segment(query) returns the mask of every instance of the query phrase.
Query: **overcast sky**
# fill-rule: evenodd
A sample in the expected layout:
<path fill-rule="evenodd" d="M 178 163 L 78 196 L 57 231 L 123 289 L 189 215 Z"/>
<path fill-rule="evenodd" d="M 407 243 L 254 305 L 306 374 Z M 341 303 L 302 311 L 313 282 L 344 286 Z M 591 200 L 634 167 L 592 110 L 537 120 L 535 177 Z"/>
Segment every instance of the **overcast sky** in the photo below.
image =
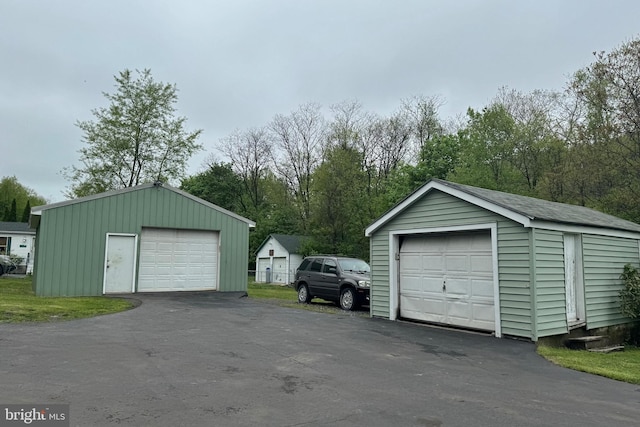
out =
<path fill-rule="evenodd" d="M 542 0 L 533 1 L 407 0 L 286 0 L 181 1 L 140 0 L 66 1 L 0 0 L 0 177 L 13 176 L 51 202 L 65 200 L 62 193 L 68 185 L 60 170 L 77 163 L 82 134 L 74 122 L 92 119 L 91 109 L 107 105 L 102 92 L 113 92 L 115 74 L 124 69 L 150 69 L 156 80 L 176 84 L 179 90 L 178 112 L 188 118 L 187 129 L 204 129 L 200 141 L 207 150 L 189 160 L 189 174 L 197 172 L 208 155 L 217 154 L 215 143 L 235 130 L 265 125 L 278 113 L 287 114 L 303 103 L 316 102 L 326 107 L 344 100 L 358 100 L 366 110 L 385 116 L 398 108 L 402 99 L 414 95 L 441 96 L 446 103 L 440 110 L 443 120 L 465 112 L 468 107 L 481 108 L 504 86 L 526 92 L 537 89 L 562 90 L 571 74 L 593 62 L 592 51 L 610 50 L 640 34 L 640 1 Z"/>

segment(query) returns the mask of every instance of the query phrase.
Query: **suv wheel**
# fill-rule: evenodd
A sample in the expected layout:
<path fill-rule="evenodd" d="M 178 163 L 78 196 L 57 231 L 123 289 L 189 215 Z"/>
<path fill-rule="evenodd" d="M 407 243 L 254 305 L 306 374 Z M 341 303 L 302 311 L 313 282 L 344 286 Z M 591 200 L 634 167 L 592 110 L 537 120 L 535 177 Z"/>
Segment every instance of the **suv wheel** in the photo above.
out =
<path fill-rule="evenodd" d="M 342 290 L 340 297 L 340 307 L 344 310 L 348 311 L 353 310 L 357 307 L 357 298 L 354 289 L 350 287 L 347 287 Z"/>
<path fill-rule="evenodd" d="M 301 303 L 309 303 L 312 299 L 307 285 L 305 284 L 301 284 L 298 289 L 298 302 Z"/>

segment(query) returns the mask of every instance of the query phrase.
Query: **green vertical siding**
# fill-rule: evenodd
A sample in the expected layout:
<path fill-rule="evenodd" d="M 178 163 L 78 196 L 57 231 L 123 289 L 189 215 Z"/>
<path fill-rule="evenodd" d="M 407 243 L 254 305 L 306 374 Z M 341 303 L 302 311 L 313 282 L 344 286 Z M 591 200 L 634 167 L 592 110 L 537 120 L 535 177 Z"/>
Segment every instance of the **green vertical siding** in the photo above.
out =
<path fill-rule="evenodd" d="M 560 334 L 567 332 L 564 274 L 564 251 L 563 232 L 537 229 L 533 231 L 534 241 L 534 274 L 535 292 L 533 299 L 536 309 L 534 315 L 535 328 L 537 336 L 533 337 L 534 340 L 541 337 Z"/>
<path fill-rule="evenodd" d="M 500 297 L 502 334 L 532 338 L 531 313 L 530 266 L 530 232 L 519 224 L 496 216 L 498 224 L 498 264 Z"/>
<path fill-rule="evenodd" d="M 502 329 L 503 334 L 531 338 L 531 332 L 529 231 L 516 223 L 479 207 L 438 191 L 432 191 L 406 209 L 399 215 L 374 232 L 371 238 L 371 263 L 372 269 L 371 312 L 373 316 L 389 318 L 389 262 L 391 262 L 389 252 L 389 232 L 396 230 L 457 226 L 487 223 L 497 223 L 498 235 L 498 255 L 500 292 Z"/>
<path fill-rule="evenodd" d="M 143 227 L 177 228 L 184 229 L 216 230 L 220 232 L 219 269 L 218 290 L 223 291 L 246 291 L 247 283 L 248 245 L 249 227 L 247 223 L 188 198 L 167 188 L 159 187 L 146 187 L 141 189 L 52 208 L 42 211 L 36 242 L 37 254 L 34 278 L 36 294 L 47 296 L 102 295 L 106 233 L 131 233 L 139 236 Z"/>
<path fill-rule="evenodd" d="M 370 301 L 370 307 L 371 315 L 378 317 L 389 318 L 389 294 L 390 290 L 389 277 L 389 240 L 388 233 L 382 232 L 377 232 L 371 237 L 370 250 L 371 278 Z"/>
<path fill-rule="evenodd" d="M 624 323 L 628 321 L 620 312 L 618 295 L 622 285 L 620 278 L 624 265 L 631 264 L 638 267 L 639 259 L 638 241 L 633 239 L 600 236 L 584 234 L 582 238 L 583 244 L 584 275 L 587 328 L 590 329 Z"/>

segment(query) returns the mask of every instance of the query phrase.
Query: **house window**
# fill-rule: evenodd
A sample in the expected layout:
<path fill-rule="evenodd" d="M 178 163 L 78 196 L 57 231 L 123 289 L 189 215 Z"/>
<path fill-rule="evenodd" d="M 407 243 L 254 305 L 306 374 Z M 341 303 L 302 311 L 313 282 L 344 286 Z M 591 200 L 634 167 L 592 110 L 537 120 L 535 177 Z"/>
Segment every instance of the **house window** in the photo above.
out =
<path fill-rule="evenodd" d="M 4 237 L 0 236 L 0 254 L 3 255 L 10 255 L 10 251 L 11 237 Z"/>
<path fill-rule="evenodd" d="M 269 250 L 269 254 L 270 258 L 272 256 L 274 256 L 274 250 L 272 249 Z"/>

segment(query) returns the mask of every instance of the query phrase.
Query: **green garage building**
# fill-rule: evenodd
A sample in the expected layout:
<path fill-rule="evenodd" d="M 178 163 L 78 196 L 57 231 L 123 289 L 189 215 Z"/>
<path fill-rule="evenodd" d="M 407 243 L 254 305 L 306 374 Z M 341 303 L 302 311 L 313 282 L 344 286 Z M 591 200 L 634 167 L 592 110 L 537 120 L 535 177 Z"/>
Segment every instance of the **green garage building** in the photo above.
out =
<path fill-rule="evenodd" d="M 371 298 L 371 316 L 394 320 L 401 318 L 487 331 L 499 336 L 523 337 L 535 341 L 543 337 L 565 334 L 574 329 L 582 328 L 588 331 L 629 322 L 619 311 L 620 274 L 627 263 L 638 267 L 640 260 L 640 225 L 584 207 L 557 203 L 433 179 L 390 210 L 367 228 L 365 234 L 370 237 L 370 256 L 372 271 Z"/>
<path fill-rule="evenodd" d="M 36 294 L 42 296 L 89 296 L 118 293 L 214 290 L 224 292 L 247 292 L 247 279 L 249 228 L 255 226 L 254 222 L 182 191 L 157 182 L 33 208 L 30 225 L 36 229 L 36 252 L 33 283 Z"/>

